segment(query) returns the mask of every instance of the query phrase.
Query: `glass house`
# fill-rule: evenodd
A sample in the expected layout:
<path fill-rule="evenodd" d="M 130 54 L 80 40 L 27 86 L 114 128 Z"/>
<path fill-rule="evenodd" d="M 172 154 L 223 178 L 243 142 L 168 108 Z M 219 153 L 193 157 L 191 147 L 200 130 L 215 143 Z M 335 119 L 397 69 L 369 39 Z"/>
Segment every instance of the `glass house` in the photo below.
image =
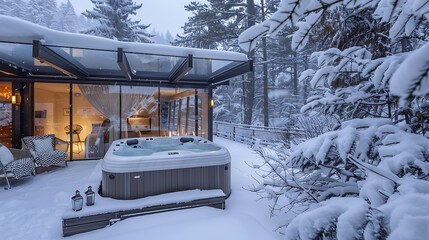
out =
<path fill-rule="evenodd" d="M 221 84 L 227 84 L 231 78 L 252 71 L 252 61 L 243 54 L 231 52 L 188 48 L 151 44 L 122 42 L 88 35 L 65 33 L 52 30 L 11 17 L 0 16 L 0 96 L 0 143 L 10 147 L 21 148 L 21 137 L 35 135 L 54 134 L 68 152 L 68 160 L 97 159 L 102 157 L 112 141 L 120 138 L 185 135 L 197 135 L 212 140 L 212 89 Z"/>

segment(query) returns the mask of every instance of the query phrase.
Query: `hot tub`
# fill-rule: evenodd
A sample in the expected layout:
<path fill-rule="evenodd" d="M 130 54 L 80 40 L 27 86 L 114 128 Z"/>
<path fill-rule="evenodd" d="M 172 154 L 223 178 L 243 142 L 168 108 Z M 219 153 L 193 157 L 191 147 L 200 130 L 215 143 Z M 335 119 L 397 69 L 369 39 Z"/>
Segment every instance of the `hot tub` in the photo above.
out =
<path fill-rule="evenodd" d="M 231 191 L 230 155 L 227 149 L 203 138 L 193 137 L 159 137 L 122 139 L 114 141 L 107 152 L 102 162 L 102 192 L 103 196 L 118 199 L 134 199 L 166 193 L 178 191 L 197 189 L 205 190 L 216 189 L 221 189 L 228 197 Z"/>

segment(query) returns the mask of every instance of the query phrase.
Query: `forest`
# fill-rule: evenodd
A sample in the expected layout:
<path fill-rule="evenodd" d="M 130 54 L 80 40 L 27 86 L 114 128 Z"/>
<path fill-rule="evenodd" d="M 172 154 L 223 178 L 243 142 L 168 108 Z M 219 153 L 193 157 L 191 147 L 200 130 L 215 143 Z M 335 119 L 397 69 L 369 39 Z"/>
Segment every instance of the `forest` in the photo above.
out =
<path fill-rule="evenodd" d="M 89 34 L 121 40 L 151 43 L 163 41 L 178 46 L 245 52 L 254 62 L 254 71 L 234 79 L 214 90 L 215 103 L 214 116 L 216 121 L 298 130 L 304 132 L 303 137 L 292 141 L 275 141 L 269 146 L 253 146 L 265 161 L 262 165 L 250 165 L 256 169 L 255 183 L 249 190 L 260 196 L 271 200 L 271 215 L 295 214 L 295 218 L 277 229 L 288 239 L 425 239 L 429 234 L 429 104 L 428 100 L 429 86 L 429 0 L 320 0 L 316 1 L 298 0 L 224 0 L 192 1 L 183 8 L 191 14 L 178 36 L 161 36 L 147 31 L 150 24 L 131 19 L 143 5 L 128 1 L 105 0 L 103 5 L 94 0 L 94 9 L 77 14 L 70 2 L 58 4 L 57 0 L 0 0 L 0 14 L 15 16 L 56 30 Z"/>

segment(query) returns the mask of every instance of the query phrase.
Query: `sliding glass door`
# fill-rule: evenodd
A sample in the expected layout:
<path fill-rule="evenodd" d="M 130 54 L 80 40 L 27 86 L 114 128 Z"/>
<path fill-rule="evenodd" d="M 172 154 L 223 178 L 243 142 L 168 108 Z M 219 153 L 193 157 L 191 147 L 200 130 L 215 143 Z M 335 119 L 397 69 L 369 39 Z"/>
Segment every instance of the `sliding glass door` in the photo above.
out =
<path fill-rule="evenodd" d="M 113 141 L 120 138 L 121 125 L 120 120 L 120 86 L 108 85 L 73 84 L 73 112 L 72 119 L 74 128 L 80 129 L 80 132 L 74 134 L 74 139 L 75 143 L 79 143 L 80 146 L 74 145 L 73 154 L 73 159 L 101 159 L 107 151 Z"/>
<path fill-rule="evenodd" d="M 34 83 L 34 135 L 54 134 L 57 139 L 57 148 L 63 150 L 68 151 L 68 159 L 70 159 L 70 147 L 66 128 L 70 123 L 70 84 L 50 83 Z"/>

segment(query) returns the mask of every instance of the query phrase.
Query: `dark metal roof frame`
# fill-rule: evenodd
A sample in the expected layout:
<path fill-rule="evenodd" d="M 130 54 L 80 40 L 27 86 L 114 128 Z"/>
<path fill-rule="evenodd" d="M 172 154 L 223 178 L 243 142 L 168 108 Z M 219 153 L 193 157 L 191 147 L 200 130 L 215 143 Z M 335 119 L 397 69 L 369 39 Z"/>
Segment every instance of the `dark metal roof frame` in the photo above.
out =
<path fill-rule="evenodd" d="M 41 62 L 49 65 L 65 74 L 75 78 L 87 78 L 89 75 L 86 69 L 74 60 L 69 57 L 67 59 L 66 56 L 62 56 L 56 52 L 49 48 L 45 46 L 43 46 L 39 40 L 33 40 L 33 57 Z"/>
<path fill-rule="evenodd" d="M 182 61 L 176 64 L 176 65 L 173 69 L 172 74 L 170 74 L 169 78 L 170 82 L 175 83 L 177 82 L 185 76 L 193 67 L 193 55 L 189 54 L 187 58 L 186 58 Z"/>
<path fill-rule="evenodd" d="M 29 71 L 23 68 L 17 66 L 9 62 L 2 59 L 0 59 L 0 73 L 10 76 L 18 76 L 23 77 L 27 75 Z"/>
<path fill-rule="evenodd" d="M 248 72 L 252 72 L 253 70 L 253 62 L 254 61 L 250 60 L 245 62 L 239 63 L 231 63 L 215 72 L 212 75 L 209 79 L 209 82 L 213 85 L 218 85 L 224 82 L 229 80 L 231 78 Z"/>
<path fill-rule="evenodd" d="M 133 79 L 133 81 L 123 81 L 126 79 L 110 78 L 103 78 L 91 77 L 84 79 L 78 79 L 68 76 L 61 76 L 63 77 L 47 75 L 39 76 L 33 76 L 33 78 L 23 77 L 17 77 L 5 75 L 4 77 L 0 75 L 0 82 L 5 81 L 13 81 L 32 82 L 43 83 L 41 82 L 52 83 L 62 83 L 85 84 L 110 85 L 118 85 L 116 84 L 125 85 L 142 86 L 159 87 L 157 86 L 164 87 L 178 88 L 176 87 L 185 88 L 208 88 L 209 84 L 207 83 L 191 81 L 180 81 L 180 84 L 176 83 L 172 83 L 168 81 L 156 81 L 145 79 Z"/>
<path fill-rule="evenodd" d="M 127 80 L 130 81 L 133 79 L 133 75 L 127 58 L 124 51 L 123 52 L 123 48 L 118 48 L 117 55 L 117 62 L 122 72 Z"/>
<path fill-rule="evenodd" d="M 127 54 L 134 54 L 131 52 L 126 52 L 121 48 L 117 48 L 117 62 L 119 69 L 88 68 L 80 63 L 73 55 L 73 47 L 64 47 L 49 45 L 44 45 L 38 40 L 34 40 L 32 46 L 32 57 L 47 65 L 39 67 L 35 64 L 34 69 L 28 69 L 19 64 L 15 64 L 11 62 L 8 55 L 0 55 L 0 81 L 4 81 L 13 79 L 21 81 L 32 82 L 59 82 L 63 83 L 114 84 L 156 86 L 204 88 L 211 86 L 227 84 L 229 79 L 252 70 L 252 61 L 234 61 L 211 74 L 190 73 L 195 64 L 194 57 L 191 53 L 186 57 L 179 57 L 180 59 L 171 70 L 167 72 L 159 71 L 159 72 L 142 69 L 144 71 L 134 71 L 131 67 Z M 43 69 L 48 69 L 51 67 L 66 75 L 51 71 L 42 72 Z M 4 42 L 0 41 L 0 43 L 23 44 L 23 43 Z M 98 50 L 101 51 L 116 52 L 109 50 Z M 156 56 L 165 56 L 161 54 Z"/>

